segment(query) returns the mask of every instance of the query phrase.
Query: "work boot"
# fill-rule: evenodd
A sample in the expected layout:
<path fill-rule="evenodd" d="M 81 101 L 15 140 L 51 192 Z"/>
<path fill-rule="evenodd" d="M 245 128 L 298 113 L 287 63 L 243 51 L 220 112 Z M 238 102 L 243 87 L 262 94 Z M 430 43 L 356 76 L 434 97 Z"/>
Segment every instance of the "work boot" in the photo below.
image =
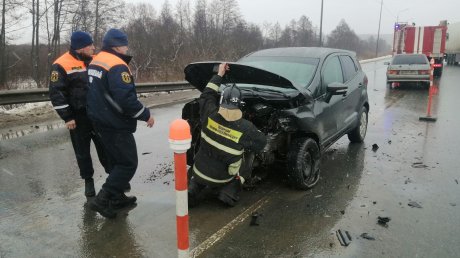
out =
<path fill-rule="evenodd" d="M 199 196 L 203 188 L 205 188 L 205 185 L 200 184 L 196 182 L 192 177 L 191 179 L 188 188 L 188 206 L 191 208 L 195 207 L 199 204 L 200 200 L 200 198 Z"/>
<path fill-rule="evenodd" d="M 132 205 L 136 203 L 137 199 L 135 196 L 127 196 L 123 193 L 122 193 L 112 197 L 110 201 L 111 203 L 111 207 L 113 207 L 115 209 L 121 209 Z"/>
<path fill-rule="evenodd" d="M 241 190 L 241 181 L 238 179 L 234 179 L 223 187 L 222 188 L 219 193 L 218 198 L 221 201 L 225 204 L 232 207 L 236 205 L 236 203 L 239 199 L 239 193 Z"/>
<path fill-rule="evenodd" d="M 97 195 L 95 199 L 91 200 L 89 205 L 91 209 L 92 210 L 98 212 L 103 216 L 107 218 L 115 218 L 117 214 L 113 209 L 110 204 L 110 202 L 111 194 L 101 189 L 99 193 Z"/>
<path fill-rule="evenodd" d="M 94 182 L 93 178 L 88 178 L 86 179 L 85 180 L 85 196 L 88 197 L 94 197 L 96 193 L 95 192 Z"/>
<path fill-rule="evenodd" d="M 131 187 L 130 183 L 127 183 L 127 184 L 123 190 L 125 191 L 123 192 L 130 192 L 131 188 Z"/>

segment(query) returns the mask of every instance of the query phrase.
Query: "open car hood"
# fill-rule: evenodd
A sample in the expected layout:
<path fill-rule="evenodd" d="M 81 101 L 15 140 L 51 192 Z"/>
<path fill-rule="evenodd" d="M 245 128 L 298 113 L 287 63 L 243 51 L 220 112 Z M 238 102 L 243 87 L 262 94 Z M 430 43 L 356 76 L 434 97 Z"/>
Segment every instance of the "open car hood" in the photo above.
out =
<path fill-rule="evenodd" d="M 281 76 L 265 70 L 258 68 L 237 63 L 229 63 L 230 70 L 226 72 L 226 76 L 224 76 L 222 83 L 235 83 L 264 85 L 289 89 L 297 89 L 291 81 Z M 215 66 L 217 66 L 223 62 L 209 61 L 211 62 L 198 62 L 187 65 L 184 70 L 186 80 L 199 90 L 203 91 L 209 81 L 216 72 L 213 71 Z"/>

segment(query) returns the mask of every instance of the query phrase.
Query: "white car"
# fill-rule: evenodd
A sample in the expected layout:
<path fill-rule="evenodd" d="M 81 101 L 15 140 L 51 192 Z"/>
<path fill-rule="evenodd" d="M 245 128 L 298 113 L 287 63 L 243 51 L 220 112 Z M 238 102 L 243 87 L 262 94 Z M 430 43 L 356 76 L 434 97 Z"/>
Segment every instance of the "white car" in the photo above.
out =
<path fill-rule="evenodd" d="M 430 79 L 430 64 L 426 56 L 422 54 L 399 54 L 394 56 L 391 62 L 387 62 L 384 64 L 388 65 L 387 72 L 387 84 L 390 84 L 394 82 L 398 83 L 405 82 L 422 82 L 426 84 L 424 85 L 429 85 Z"/>

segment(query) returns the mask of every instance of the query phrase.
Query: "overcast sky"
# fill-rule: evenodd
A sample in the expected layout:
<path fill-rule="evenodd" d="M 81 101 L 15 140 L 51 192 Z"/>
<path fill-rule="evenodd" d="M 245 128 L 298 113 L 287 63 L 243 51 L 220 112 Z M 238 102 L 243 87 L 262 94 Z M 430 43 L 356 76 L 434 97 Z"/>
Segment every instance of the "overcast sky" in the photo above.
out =
<path fill-rule="evenodd" d="M 397 19 L 401 22 L 414 22 L 417 26 L 438 25 L 440 20 L 447 20 L 451 23 L 456 22 L 460 22 L 460 0 L 383 0 L 382 16 L 381 23 L 381 34 L 393 34 L 393 26 Z M 321 6 L 321 0 L 238 0 L 240 11 L 246 21 L 262 26 L 265 22 L 273 24 L 279 22 L 283 29 L 293 19 L 298 20 L 301 15 L 306 15 L 319 30 Z M 341 19 L 344 19 L 357 35 L 368 34 L 376 35 L 378 30 L 380 6 L 381 0 L 324 0 L 323 30 L 323 34 L 328 34 L 337 26 Z M 26 29 L 14 33 L 15 39 L 12 41 L 18 44 L 30 42 L 31 34 L 29 32 L 30 28 L 26 26 Z M 165 0 L 124 0 L 128 3 L 139 3 L 143 2 L 150 3 L 159 12 Z M 168 0 L 174 10 L 178 0 Z M 194 9 L 196 0 L 190 0 L 190 5 L 192 10 Z M 210 2 L 213 0 L 206 0 Z"/>
<path fill-rule="evenodd" d="M 440 20 L 447 20 L 450 22 L 460 22 L 460 0 L 383 0 L 381 27 L 381 34 L 393 34 L 393 26 L 399 15 L 399 21 L 415 22 L 418 26 L 429 25 L 438 25 Z M 265 22 L 274 23 L 279 22 L 283 27 L 293 19 L 297 19 L 302 15 L 309 17 L 313 24 L 319 28 L 320 22 L 321 0 L 238 0 L 241 13 L 246 21 L 252 22 L 261 25 Z M 357 34 L 377 34 L 378 30 L 380 7 L 381 0 L 324 0 L 323 15 L 323 31 L 327 34 L 337 26 L 341 19 L 344 19 Z M 166 0 L 132 0 L 132 2 L 146 2 L 151 3 L 158 11 Z M 174 7 L 178 0 L 168 0 L 170 4 Z M 195 0 L 190 0 L 192 9 L 195 4 Z"/>

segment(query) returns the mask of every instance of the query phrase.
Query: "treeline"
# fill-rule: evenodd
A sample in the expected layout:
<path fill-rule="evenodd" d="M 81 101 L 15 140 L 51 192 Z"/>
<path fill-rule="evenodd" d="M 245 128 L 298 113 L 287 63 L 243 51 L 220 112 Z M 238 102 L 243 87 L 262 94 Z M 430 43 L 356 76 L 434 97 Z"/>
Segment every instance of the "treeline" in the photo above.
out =
<path fill-rule="evenodd" d="M 197 0 L 192 3 L 188 0 L 180 0 L 173 6 L 166 0 L 160 9 L 155 9 L 152 5 L 145 3 L 133 5 L 120 0 L 1 0 L 0 59 L 0 89 L 47 87 L 50 64 L 62 53 L 68 49 L 71 31 L 82 30 L 92 33 L 97 48 L 101 47 L 102 38 L 106 30 L 113 27 L 122 29 L 128 34 L 129 40 L 130 54 L 134 56 L 131 66 L 138 82 L 145 81 L 172 81 L 183 80 L 183 69 L 189 62 L 209 60 L 221 60 L 234 61 L 253 51 L 266 48 L 300 46 L 319 46 L 319 30 L 306 15 L 293 20 L 283 28 L 279 23 L 258 25 L 247 22 L 241 14 L 236 0 Z M 343 19 L 334 30 L 324 38 L 323 46 L 351 50 L 356 52 L 360 58 L 375 57 L 376 39 L 361 40 Z M 20 45 L 10 44 L 21 34 L 31 34 L 30 44 Z M 390 48 L 382 39 L 379 43 L 379 53 L 388 53 Z M 23 20 L 30 20 L 30 24 L 21 29 Z"/>

